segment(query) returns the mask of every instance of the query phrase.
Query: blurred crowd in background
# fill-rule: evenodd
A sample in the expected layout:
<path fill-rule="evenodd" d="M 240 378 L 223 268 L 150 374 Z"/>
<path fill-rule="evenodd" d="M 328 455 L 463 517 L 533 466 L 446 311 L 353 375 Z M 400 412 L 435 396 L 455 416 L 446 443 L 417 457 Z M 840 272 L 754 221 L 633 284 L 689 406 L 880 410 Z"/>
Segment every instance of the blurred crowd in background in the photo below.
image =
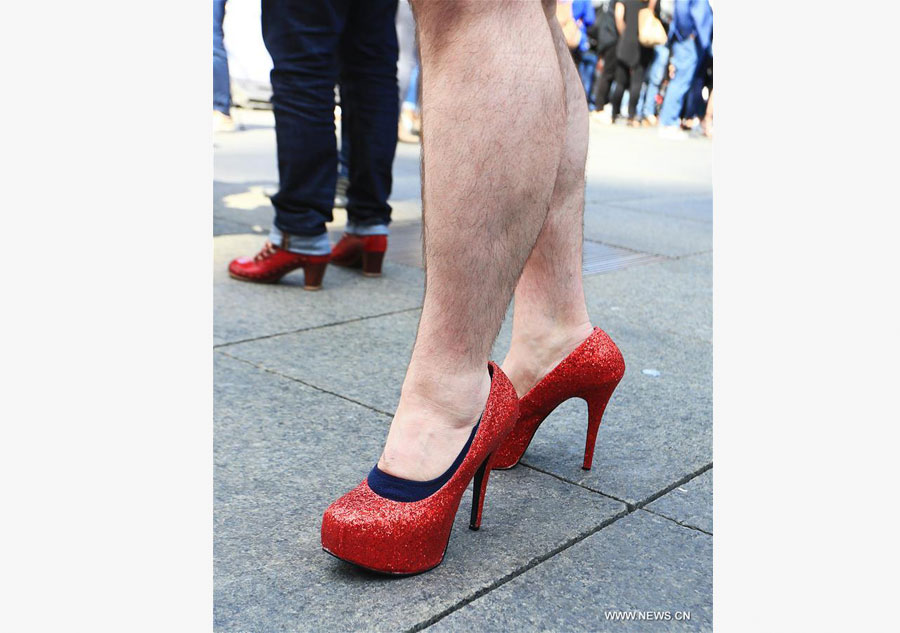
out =
<path fill-rule="evenodd" d="M 575 0 L 571 2 L 560 2 L 558 14 L 584 85 L 592 118 L 612 124 L 625 118 L 630 126 L 660 126 L 660 136 L 673 139 L 684 138 L 689 130 L 712 136 L 713 57 L 712 52 L 713 14 L 711 0 Z"/>
<path fill-rule="evenodd" d="M 585 89 L 593 119 L 606 123 L 625 123 L 632 126 L 660 127 L 660 134 L 667 138 L 688 138 L 688 132 L 712 136 L 713 57 L 712 52 L 712 0 L 575 0 L 558 2 L 558 15 Z M 226 0 L 214 0 L 214 130 L 231 131 L 237 126 L 231 116 L 231 106 L 268 107 L 272 95 L 268 75 L 272 65 L 260 35 L 260 0 L 228 0 L 228 23 L 224 29 Z M 397 28 L 399 45 L 398 78 L 401 106 L 398 141 L 416 144 L 420 130 L 418 89 L 418 69 L 412 13 L 407 0 L 399 0 L 397 15 Z M 662 30 L 644 27 L 644 8 L 659 21 Z M 645 45 L 646 39 L 653 36 L 665 40 Z M 224 31 L 228 31 L 227 55 Z M 340 117 L 339 104 L 335 116 Z"/>

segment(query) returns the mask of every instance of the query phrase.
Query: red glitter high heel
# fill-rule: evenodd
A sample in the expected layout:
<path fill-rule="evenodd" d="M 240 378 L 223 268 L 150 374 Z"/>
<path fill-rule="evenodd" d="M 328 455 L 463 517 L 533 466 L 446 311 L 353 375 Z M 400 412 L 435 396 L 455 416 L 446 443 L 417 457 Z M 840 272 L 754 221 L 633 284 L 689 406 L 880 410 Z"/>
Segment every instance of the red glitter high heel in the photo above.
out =
<path fill-rule="evenodd" d="M 517 396 L 513 386 L 497 365 L 490 362 L 491 386 L 485 409 L 469 440 L 454 465 L 441 477 L 431 482 L 412 482 L 387 475 L 376 468 L 355 488 L 335 501 L 324 513 L 321 530 L 322 549 L 338 558 L 373 571 L 390 574 L 406 575 L 420 573 L 436 567 L 443 559 L 461 498 L 470 481 L 474 480 L 470 528 L 476 531 L 480 527 L 486 487 L 496 450 L 517 419 Z M 413 487 L 425 487 L 445 478 L 445 482 L 433 493 L 414 501 L 399 501 L 376 493 L 370 486 L 371 480 L 376 476 L 394 481 L 403 494 Z M 388 494 L 381 486 L 374 486 Z"/>
<path fill-rule="evenodd" d="M 519 400 L 519 419 L 514 429 L 506 438 L 498 450 L 493 462 L 493 469 L 509 469 L 518 464 L 543 420 L 557 407 L 566 400 L 575 397 L 585 399 L 588 409 L 588 425 L 582 469 L 591 470 L 597 434 L 605 408 L 613 392 L 624 374 L 625 366 L 621 351 L 601 328 L 594 328 L 594 332 Z"/>
<path fill-rule="evenodd" d="M 344 233 L 341 239 L 332 249 L 332 263 L 343 267 L 360 268 L 365 276 L 375 277 L 381 275 L 384 256 L 387 248 L 388 240 L 387 235 L 374 235 L 364 236 L 348 233 Z"/>

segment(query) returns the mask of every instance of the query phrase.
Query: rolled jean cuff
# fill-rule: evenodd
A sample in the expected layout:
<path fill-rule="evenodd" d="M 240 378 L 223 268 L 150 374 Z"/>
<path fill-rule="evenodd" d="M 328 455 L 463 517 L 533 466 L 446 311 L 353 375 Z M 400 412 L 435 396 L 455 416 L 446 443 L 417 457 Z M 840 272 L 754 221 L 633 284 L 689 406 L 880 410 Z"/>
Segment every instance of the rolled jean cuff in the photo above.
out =
<path fill-rule="evenodd" d="M 345 229 L 347 233 L 363 236 L 380 235 L 388 235 L 389 233 L 388 226 L 384 224 L 379 224 L 367 226 L 356 224 L 348 221 Z"/>
<path fill-rule="evenodd" d="M 273 245 L 293 253 L 312 255 L 328 255 L 331 251 L 331 244 L 327 233 L 323 233 L 317 236 L 301 236 L 289 234 L 273 226 L 269 235 L 269 240 Z M 286 240 L 287 244 L 283 244 Z"/>

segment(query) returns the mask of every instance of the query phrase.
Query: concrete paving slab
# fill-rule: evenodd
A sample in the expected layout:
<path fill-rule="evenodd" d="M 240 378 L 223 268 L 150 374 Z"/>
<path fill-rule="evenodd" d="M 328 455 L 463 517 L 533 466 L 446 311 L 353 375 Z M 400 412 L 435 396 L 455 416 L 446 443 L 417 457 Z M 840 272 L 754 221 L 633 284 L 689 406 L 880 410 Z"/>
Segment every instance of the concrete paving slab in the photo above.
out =
<path fill-rule="evenodd" d="M 681 144 L 659 140 L 656 129 L 632 129 L 619 125 L 611 126 L 591 121 L 586 176 L 586 198 L 589 203 L 600 201 L 610 202 L 652 197 L 669 198 L 692 195 L 709 195 L 712 170 L 710 144 L 708 140 L 696 139 Z"/>
<path fill-rule="evenodd" d="M 395 314 L 239 344 L 225 348 L 228 354 L 353 400 L 392 415 L 399 400 L 402 385 L 414 341 L 420 310 L 414 310 Z"/>
<path fill-rule="evenodd" d="M 711 223 L 713 206 L 712 196 L 708 194 L 697 196 L 666 196 L 609 203 L 613 206 L 619 206 L 644 212 L 701 222 Z"/>
<path fill-rule="evenodd" d="M 213 235 L 248 233 L 258 233 L 267 235 L 272 223 L 274 210 L 266 193 L 277 190 L 278 182 L 274 181 L 254 181 L 237 183 L 214 181 L 213 186 Z"/>
<path fill-rule="evenodd" d="M 713 533 L 713 471 L 711 469 L 674 489 L 670 492 L 649 504 L 646 508 L 688 526 L 695 527 L 708 532 Z"/>
<path fill-rule="evenodd" d="M 425 575 L 396 579 L 365 572 L 332 558 L 320 550 L 319 530 L 322 513 L 329 503 L 364 477 L 378 456 L 388 429 L 389 416 L 215 353 L 214 530 L 214 624 L 216 631 L 393 631 L 409 629 L 471 598 L 497 581 L 625 512 L 625 506 L 608 498 L 535 471 L 495 472 L 488 488 L 482 529 L 476 533 L 467 529 L 470 492 L 465 493 L 443 565 Z"/>
<path fill-rule="evenodd" d="M 657 262 L 599 276 L 587 276 L 584 280 L 585 291 L 589 312 L 601 328 L 609 318 L 618 317 L 655 330 L 697 338 L 712 343 L 712 253 L 674 260 Z"/>
<path fill-rule="evenodd" d="M 431 633 L 479 631 L 485 633 L 516 631 L 523 632 L 565 632 L 569 633 L 611 631 L 674 631 L 712 631 L 712 537 L 677 525 L 667 520 L 640 511 L 621 519 L 442 619 L 425 630 Z M 612 620 L 616 615 L 635 618 L 628 621 Z"/>
<path fill-rule="evenodd" d="M 214 343 L 220 344 L 377 315 L 420 307 L 423 293 L 424 271 L 388 262 L 381 278 L 366 278 L 357 271 L 331 266 L 327 269 L 322 290 L 312 292 L 303 290 L 303 271 L 292 272 L 275 285 L 242 282 L 229 278 L 227 267 L 232 258 L 257 252 L 265 241 L 265 236 L 243 235 L 228 235 L 215 237 L 214 278 Z"/>
<path fill-rule="evenodd" d="M 635 210 L 616 205 L 590 204 L 586 208 L 584 223 L 586 239 L 594 240 L 639 251 L 672 257 L 710 251 L 712 247 L 712 224 L 687 219 Z"/>
<path fill-rule="evenodd" d="M 626 364 L 626 373 L 609 403 L 598 435 L 592 471 L 581 470 L 587 424 L 587 407 L 581 399 L 572 399 L 559 406 L 541 425 L 521 462 L 633 504 L 643 502 L 685 476 L 695 473 L 712 462 L 712 344 L 690 337 L 681 337 L 620 317 L 613 311 L 607 311 L 601 319 L 592 313 L 592 319 L 607 331 L 622 351 Z M 510 326 L 507 319 L 495 346 L 495 359 L 501 360 L 509 344 Z"/>

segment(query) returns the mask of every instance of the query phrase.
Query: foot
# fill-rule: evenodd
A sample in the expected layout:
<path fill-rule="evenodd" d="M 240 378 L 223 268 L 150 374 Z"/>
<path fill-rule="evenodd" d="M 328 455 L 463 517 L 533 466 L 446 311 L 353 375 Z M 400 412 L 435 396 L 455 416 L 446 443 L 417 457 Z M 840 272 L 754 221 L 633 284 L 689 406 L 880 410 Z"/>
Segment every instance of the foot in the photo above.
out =
<path fill-rule="evenodd" d="M 364 276 L 380 276 L 384 257 L 387 247 L 387 235 L 380 234 L 372 235 L 359 235 L 347 232 L 343 234 L 341 240 L 333 247 L 331 255 L 331 263 L 344 267 L 355 268 L 362 268 Z"/>
<path fill-rule="evenodd" d="M 606 124 L 612 124 L 611 112 L 607 109 L 602 110 L 597 110 L 591 113 L 590 116 L 591 120 L 594 120 Z"/>
<path fill-rule="evenodd" d="M 471 435 L 471 431 L 483 412 L 490 390 L 490 377 L 486 369 L 469 375 L 449 372 L 431 379 L 416 379 L 411 368 L 404 385 L 399 404 L 392 422 L 384 450 L 378 462 L 379 469 L 400 478 L 417 481 L 427 481 L 437 478 L 451 466 Z"/>
<path fill-rule="evenodd" d="M 232 260 L 229 265 L 229 273 L 232 278 L 244 281 L 259 283 L 274 283 L 290 272 L 299 268 L 304 268 L 305 281 L 304 288 L 310 290 L 318 289 L 321 285 L 324 272 L 330 256 L 300 254 L 287 251 L 276 246 L 267 240 L 262 249 L 254 257 L 242 257 Z"/>
<path fill-rule="evenodd" d="M 213 110 L 213 132 L 230 132 L 235 131 L 236 127 L 234 121 L 231 116 L 217 110 Z"/>
<path fill-rule="evenodd" d="M 588 321 L 572 327 L 553 329 L 547 329 L 534 333 L 516 332 L 510 349 L 502 365 L 503 372 L 508 376 L 516 390 L 518 397 L 522 397 L 593 333 L 593 327 Z"/>
<path fill-rule="evenodd" d="M 334 207 L 345 209 L 348 203 L 347 191 L 349 186 L 349 178 L 340 175 L 337 180 L 334 201 Z"/>
<path fill-rule="evenodd" d="M 414 144 L 421 142 L 419 136 L 413 131 L 414 125 L 411 113 L 405 110 L 401 112 L 398 124 L 398 142 Z"/>
<path fill-rule="evenodd" d="M 362 265 L 362 257 L 364 248 L 362 237 L 354 234 L 344 233 L 336 245 L 332 248 L 331 259 L 331 263 L 340 266 L 354 268 L 360 268 Z"/>

